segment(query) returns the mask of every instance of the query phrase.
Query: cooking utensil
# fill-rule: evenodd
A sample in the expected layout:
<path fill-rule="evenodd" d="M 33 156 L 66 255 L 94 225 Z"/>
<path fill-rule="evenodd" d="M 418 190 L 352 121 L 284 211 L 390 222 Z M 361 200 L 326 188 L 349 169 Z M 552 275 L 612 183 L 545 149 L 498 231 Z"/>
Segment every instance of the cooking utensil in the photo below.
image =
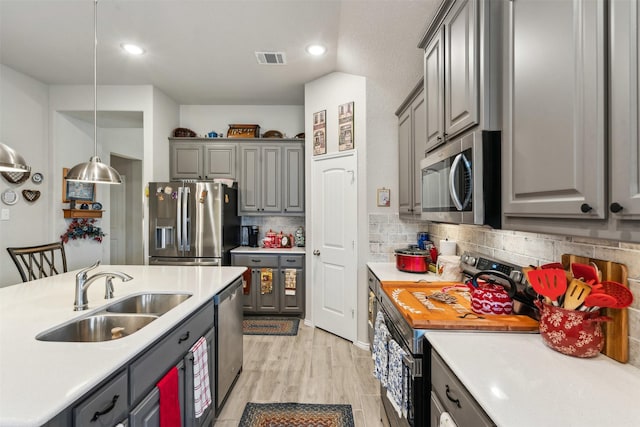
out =
<path fill-rule="evenodd" d="M 539 294 L 549 298 L 554 306 L 558 306 L 557 298 L 565 293 L 567 286 L 565 271 L 561 269 L 541 269 L 537 270 L 532 270 L 527 272 L 527 279 L 536 292 Z"/>
<path fill-rule="evenodd" d="M 574 278 L 579 279 L 583 279 L 584 281 L 588 281 L 592 280 L 596 283 L 600 282 L 599 281 L 598 270 L 591 265 L 587 264 L 577 263 L 572 263 L 570 267 Z"/>
<path fill-rule="evenodd" d="M 589 265 L 593 266 L 597 273 L 598 277 L 597 283 L 600 283 L 602 280 L 602 272 L 594 262 L 590 262 Z"/>
<path fill-rule="evenodd" d="M 557 262 L 555 262 L 546 264 L 540 266 L 540 269 L 564 269 L 564 267 L 561 263 Z"/>
<path fill-rule="evenodd" d="M 583 303 L 583 307 L 581 307 L 581 311 L 595 311 L 602 307 L 613 307 L 616 305 L 617 301 L 615 297 L 602 293 L 590 293 L 585 299 Z"/>
<path fill-rule="evenodd" d="M 567 287 L 563 303 L 563 308 L 570 310 L 575 310 L 584 302 L 587 297 L 591 292 L 591 287 L 581 280 L 574 278 Z"/>
<path fill-rule="evenodd" d="M 612 296 L 616 299 L 616 304 L 610 308 L 615 308 L 619 309 L 628 307 L 633 301 L 633 295 L 629 289 L 623 285 L 617 282 L 611 281 L 605 281 L 601 283 L 602 287 L 599 292 Z"/>

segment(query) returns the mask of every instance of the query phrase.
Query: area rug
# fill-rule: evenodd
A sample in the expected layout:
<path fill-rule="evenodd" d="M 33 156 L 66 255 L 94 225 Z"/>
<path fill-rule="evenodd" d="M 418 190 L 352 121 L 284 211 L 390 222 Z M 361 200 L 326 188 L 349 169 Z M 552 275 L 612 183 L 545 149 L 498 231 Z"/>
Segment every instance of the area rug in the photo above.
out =
<path fill-rule="evenodd" d="M 248 335 L 298 335 L 299 318 L 251 317 L 244 317 L 243 324 L 243 334 Z"/>
<path fill-rule="evenodd" d="M 318 404 L 286 403 L 266 403 L 262 404 L 249 402 L 246 406 L 239 424 L 240 427 L 354 427 L 354 423 L 351 405 L 343 404 L 330 404 L 332 405 Z"/>

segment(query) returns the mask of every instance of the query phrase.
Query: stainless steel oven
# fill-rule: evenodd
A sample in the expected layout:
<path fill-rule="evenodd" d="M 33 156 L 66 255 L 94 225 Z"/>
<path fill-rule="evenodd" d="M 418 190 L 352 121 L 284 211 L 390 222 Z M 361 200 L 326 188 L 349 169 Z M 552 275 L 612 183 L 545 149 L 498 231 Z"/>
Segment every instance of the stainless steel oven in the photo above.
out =
<path fill-rule="evenodd" d="M 381 399 L 386 417 L 382 416 L 383 422 L 388 420 L 390 427 L 419 427 L 426 426 L 428 421 L 427 402 L 428 402 L 423 372 L 427 372 L 424 359 L 422 342 L 424 331 L 412 329 L 396 309 L 384 292 L 380 292 L 379 309 L 383 313 L 385 324 L 393 340 L 397 342 L 407 355 L 403 360 L 403 368 L 408 379 L 408 394 L 407 399 L 408 408 L 406 418 L 399 416 L 388 397 L 385 389 L 381 385 Z"/>
<path fill-rule="evenodd" d="M 501 152 L 499 131 L 475 131 L 449 143 L 428 154 L 420 163 L 421 171 L 422 202 L 421 217 L 424 220 L 462 224 L 472 224 L 489 225 L 494 228 L 501 228 Z"/>

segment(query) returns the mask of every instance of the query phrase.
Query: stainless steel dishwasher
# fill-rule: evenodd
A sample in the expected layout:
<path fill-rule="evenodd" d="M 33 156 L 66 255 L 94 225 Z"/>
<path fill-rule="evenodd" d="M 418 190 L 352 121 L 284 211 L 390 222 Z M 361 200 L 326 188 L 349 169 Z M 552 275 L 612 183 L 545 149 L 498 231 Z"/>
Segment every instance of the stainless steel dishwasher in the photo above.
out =
<path fill-rule="evenodd" d="M 243 336 L 242 323 L 243 319 L 242 292 L 242 280 L 238 279 L 214 297 L 215 310 L 216 340 L 215 350 L 216 356 L 216 415 L 220 412 L 229 392 L 242 369 L 243 357 Z"/>

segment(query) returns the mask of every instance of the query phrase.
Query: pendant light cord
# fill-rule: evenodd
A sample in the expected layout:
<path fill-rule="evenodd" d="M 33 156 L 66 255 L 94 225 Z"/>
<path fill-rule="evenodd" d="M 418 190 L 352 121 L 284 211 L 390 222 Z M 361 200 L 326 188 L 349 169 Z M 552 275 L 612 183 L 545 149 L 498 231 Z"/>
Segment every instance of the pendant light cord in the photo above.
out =
<path fill-rule="evenodd" d="M 94 0 L 94 156 L 98 157 L 97 156 L 97 43 L 98 45 L 97 36 L 97 10 L 98 0 Z"/>

